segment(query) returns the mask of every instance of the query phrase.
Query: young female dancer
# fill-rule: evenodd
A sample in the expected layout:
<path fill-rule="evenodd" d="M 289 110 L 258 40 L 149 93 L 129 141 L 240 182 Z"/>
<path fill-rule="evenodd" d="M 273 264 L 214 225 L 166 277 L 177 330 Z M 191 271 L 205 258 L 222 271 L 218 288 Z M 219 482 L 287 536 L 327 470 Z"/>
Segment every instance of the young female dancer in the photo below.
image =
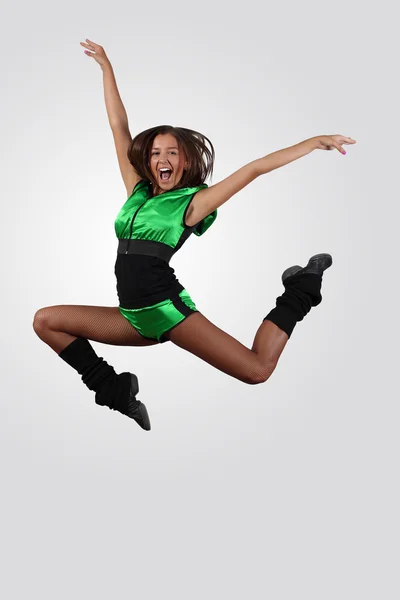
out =
<path fill-rule="evenodd" d="M 202 359 L 218 369 L 248 384 L 263 383 L 270 377 L 297 322 L 323 300 L 320 292 L 323 273 L 332 263 L 332 257 L 327 253 L 314 255 L 304 268 L 298 265 L 286 269 L 281 278 L 286 291 L 276 299 L 276 305 L 262 321 L 250 349 L 216 326 L 200 313 L 169 265 L 170 259 L 191 234 L 202 235 L 214 222 L 219 207 L 257 177 L 298 159 L 316 149 L 331 150 L 335 148 L 345 155 L 342 145 L 355 143 L 354 139 L 340 135 L 314 137 L 249 163 L 219 183 L 209 187 L 204 182 L 213 171 L 214 149 L 210 140 L 198 132 L 181 127 L 159 126 L 143 131 L 132 140 L 129 130 L 127 115 L 119 95 L 112 67 L 102 47 L 87 39 L 82 46 L 88 49 L 85 53 L 96 60 L 102 69 L 106 108 L 115 143 L 119 165 L 128 196 L 115 221 L 115 231 L 119 241 L 115 270 L 119 307 L 75 306 L 61 305 L 42 308 L 34 316 L 33 327 L 38 336 L 83 377 L 83 381 L 95 394 L 95 401 L 132 418 L 145 430 L 150 430 L 150 421 L 145 405 L 135 398 L 139 389 L 137 377 L 131 373 L 116 374 L 112 366 L 96 355 L 88 340 L 123 346 L 144 346 L 170 341 Z"/>

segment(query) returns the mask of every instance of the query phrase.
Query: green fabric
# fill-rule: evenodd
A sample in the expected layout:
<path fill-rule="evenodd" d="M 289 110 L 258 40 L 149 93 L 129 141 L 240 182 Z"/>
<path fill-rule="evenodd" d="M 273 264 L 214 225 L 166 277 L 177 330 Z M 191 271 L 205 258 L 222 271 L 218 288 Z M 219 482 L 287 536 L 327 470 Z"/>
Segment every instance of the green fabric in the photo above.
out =
<path fill-rule="evenodd" d="M 141 179 L 135 187 L 131 195 L 122 207 L 115 221 L 115 233 L 119 239 L 139 239 L 150 240 L 163 243 L 175 248 L 183 232 L 189 228 L 184 224 L 183 219 L 186 208 L 197 191 L 208 187 L 207 184 L 169 191 L 153 197 L 150 182 Z M 196 225 L 192 232 L 198 236 L 202 235 L 209 228 L 216 218 L 217 209 Z M 133 226 L 131 235 L 131 223 L 134 216 Z"/>
<path fill-rule="evenodd" d="M 172 299 L 167 299 L 154 305 L 136 309 L 127 309 L 119 307 L 121 313 L 133 326 L 142 336 L 159 341 L 162 334 L 169 330 L 186 318 L 173 304 Z M 185 289 L 180 292 L 179 296 L 183 302 L 193 310 L 197 312 L 197 308 L 188 293 Z"/>

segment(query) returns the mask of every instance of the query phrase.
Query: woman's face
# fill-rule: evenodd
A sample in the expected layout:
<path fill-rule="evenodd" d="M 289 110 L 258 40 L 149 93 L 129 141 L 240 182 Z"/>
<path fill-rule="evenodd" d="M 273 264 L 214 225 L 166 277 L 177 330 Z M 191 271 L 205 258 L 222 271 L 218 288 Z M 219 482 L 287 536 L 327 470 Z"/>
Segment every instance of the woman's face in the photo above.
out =
<path fill-rule="evenodd" d="M 157 183 L 157 189 L 154 194 L 162 193 L 171 189 L 178 185 L 182 177 L 184 168 L 186 166 L 186 158 L 182 149 L 179 148 L 177 140 L 171 133 L 166 134 L 160 134 L 155 137 L 151 151 L 150 158 L 150 167 L 153 175 Z M 167 175 L 162 176 L 162 170 L 169 169 L 164 171 Z"/>

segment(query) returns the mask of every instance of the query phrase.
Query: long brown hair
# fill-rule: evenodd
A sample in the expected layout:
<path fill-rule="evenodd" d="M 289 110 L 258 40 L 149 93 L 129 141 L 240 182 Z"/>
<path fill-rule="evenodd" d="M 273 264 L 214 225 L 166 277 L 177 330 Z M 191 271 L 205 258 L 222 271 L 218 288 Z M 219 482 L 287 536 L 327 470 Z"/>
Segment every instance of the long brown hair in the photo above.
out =
<path fill-rule="evenodd" d="M 208 176 L 212 177 L 215 154 L 213 145 L 207 137 L 196 131 L 181 127 L 175 127 L 168 125 L 161 125 L 146 130 L 135 136 L 128 151 L 128 159 L 138 174 L 144 179 L 150 181 L 153 185 L 153 190 L 157 186 L 157 182 L 154 178 L 149 165 L 149 160 L 154 138 L 159 134 L 164 134 L 171 133 L 177 140 L 178 144 L 184 152 L 187 158 L 187 166 L 178 185 L 172 189 L 178 189 L 188 187 L 194 187 L 203 184 Z M 210 149 L 207 147 L 206 142 L 208 142 Z"/>

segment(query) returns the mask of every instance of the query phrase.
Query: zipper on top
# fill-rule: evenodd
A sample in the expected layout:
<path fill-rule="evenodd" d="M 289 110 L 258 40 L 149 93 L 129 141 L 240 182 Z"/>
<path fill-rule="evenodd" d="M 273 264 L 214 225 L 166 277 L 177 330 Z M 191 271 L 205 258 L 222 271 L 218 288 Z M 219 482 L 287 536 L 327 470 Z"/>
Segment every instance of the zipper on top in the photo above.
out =
<path fill-rule="evenodd" d="M 135 219 L 138 212 L 147 201 L 149 199 L 146 199 L 138 208 L 134 214 L 131 221 L 130 228 L 130 232 L 126 250 L 125 254 L 129 253 L 128 252 L 130 242 L 132 233 L 134 219 Z"/>

